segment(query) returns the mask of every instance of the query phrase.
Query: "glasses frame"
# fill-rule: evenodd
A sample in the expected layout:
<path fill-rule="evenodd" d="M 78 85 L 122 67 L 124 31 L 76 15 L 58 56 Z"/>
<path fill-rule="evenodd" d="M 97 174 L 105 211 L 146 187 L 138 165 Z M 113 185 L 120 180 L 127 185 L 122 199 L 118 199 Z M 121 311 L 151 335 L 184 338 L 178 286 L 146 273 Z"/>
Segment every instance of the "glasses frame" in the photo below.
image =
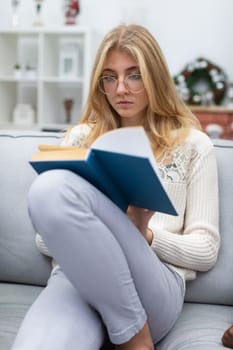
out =
<path fill-rule="evenodd" d="M 98 85 L 100 92 L 104 94 L 105 95 L 110 95 L 115 93 L 119 84 L 119 78 L 116 78 L 112 76 L 108 76 L 104 75 L 105 76 L 101 76 L 98 81 Z M 127 79 L 132 76 L 140 76 L 140 78 L 142 77 L 140 73 L 133 73 L 126 76 L 123 81 L 125 87 L 130 93 L 134 94 L 138 94 L 142 92 L 145 88 L 143 81 L 142 80 L 143 88 L 137 91 L 133 91 L 129 88 Z M 106 92 L 103 87 L 103 78 L 110 78 L 115 81 L 115 89 L 111 92 Z"/>

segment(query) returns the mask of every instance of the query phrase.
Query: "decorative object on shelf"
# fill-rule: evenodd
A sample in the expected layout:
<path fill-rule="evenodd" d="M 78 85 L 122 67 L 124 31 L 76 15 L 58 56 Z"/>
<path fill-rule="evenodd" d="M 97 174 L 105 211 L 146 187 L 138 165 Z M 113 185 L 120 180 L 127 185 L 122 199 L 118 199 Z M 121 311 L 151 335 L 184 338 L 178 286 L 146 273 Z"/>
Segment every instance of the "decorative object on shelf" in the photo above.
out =
<path fill-rule="evenodd" d="M 79 49 L 77 45 L 67 42 L 67 43 L 62 41 L 61 43 L 59 57 L 59 74 L 60 78 L 74 78 L 78 76 L 79 58 Z"/>
<path fill-rule="evenodd" d="M 20 0 L 11 0 L 12 10 L 12 27 L 17 28 L 19 25 L 19 17 L 18 10 L 20 2 Z"/>
<path fill-rule="evenodd" d="M 19 63 L 16 63 L 14 66 L 14 78 L 17 79 L 21 78 L 22 76 L 22 71 L 21 67 Z"/>
<path fill-rule="evenodd" d="M 26 65 L 26 67 L 23 67 L 21 64 L 17 63 L 14 66 L 14 78 L 17 79 L 22 79 L 20 78 L 29 79 L 36 79 L 37 75 L 37 71 L 36 67 L 34 67 L 29 64 Z"/>
<path fill-rule="evenodd" d="M 68 125 L 71 121 L 72 117 L 72 111 L 74 103 L 74 100 L 71 98 L 66 98 L 65 100 L 64 98 L 63 104 L 64 102 L 65 114 L 65 121 Z"/>
<path fill-rule="evenodd" d="M 221 125 L 217 124 L 208 124 L 205 129 L 205 131 L 208 135 L 210 138 L 215 139 L 220 139 L 223 133 L 223 127 Z"/>
<path fill-rule="evenodd" d="M 79 14 L 80 10 L 80 4 L 79 0 L 65 0 L 65 24 L 68 25 L 74 25 L 78 24 L 76 22 L 77 15 Z"/>
<path fill-rule="evenodd" d="M 228 86 L 226 97 L 226 105 L 229 107 L 233 108 L 233 83 L 229 83 Z"/>
<path fill-rule="evenodd" d="M 208 60 L 204 58 L 197 58 L 197 59 L 187 64 L 183 70 L 179 74 L 174 77 L 174 81 L 179 92 L 181 96 L 185 102 L 191 105 L 210 105 L 214 104 L 219 105 L 223 100 L 225 96 L 227 87 L 227 78 L 223 70 L 219 67 Z"/>
<path fill-rule="evenodd" d="M 27 64 L 25 68 L 25 78 L 30 79 L 36 79 L 37 74 L 36 67 L 33 66 L 29 64 Z"/>
<path fill-rule="evenodd" d="M 36 8 L 36 17 L 33 23 L 34 26 L 42 26 L 43 24 L 43 22 L 41 16 L 41 12 L 43 0 L 34 0 Z"/>
<path fill-rule="evenodd" d="M 30 104 L 24 104 L 20 103 L 16 105 L 16 106 L 13 113 L 13 121 L 15 125 L 27 126 L 31 126 L 35 121 L 35 112 L 33 108 Z"/>

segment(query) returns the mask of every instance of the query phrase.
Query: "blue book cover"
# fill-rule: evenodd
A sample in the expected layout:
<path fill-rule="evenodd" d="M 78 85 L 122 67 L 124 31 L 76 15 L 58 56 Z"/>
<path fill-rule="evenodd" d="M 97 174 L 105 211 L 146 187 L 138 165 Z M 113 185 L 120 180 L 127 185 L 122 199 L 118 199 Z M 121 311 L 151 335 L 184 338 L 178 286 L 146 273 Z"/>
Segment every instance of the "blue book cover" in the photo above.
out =
<path fill-rule="evenodd" d="M 40 152 L 37 152 L 30 163 L 38 174 L 53 169 L 66 169 L 76 173 L 84 178 L 92 184 L 102 192 L 124 211 L 127 210 L 128 205 L 132 205 L 172 215 L 178 215 L 171 201 L 168 196 L 160 178 L 154 156 L 150 147 L 149 141 L 143 127 L 119 128 L 108 132 L 97 139 L 89 150 L 82 151 L 81 156 L 79 153 L 80 149 L 76 147 L 70 147 L 43 145 Z"/>

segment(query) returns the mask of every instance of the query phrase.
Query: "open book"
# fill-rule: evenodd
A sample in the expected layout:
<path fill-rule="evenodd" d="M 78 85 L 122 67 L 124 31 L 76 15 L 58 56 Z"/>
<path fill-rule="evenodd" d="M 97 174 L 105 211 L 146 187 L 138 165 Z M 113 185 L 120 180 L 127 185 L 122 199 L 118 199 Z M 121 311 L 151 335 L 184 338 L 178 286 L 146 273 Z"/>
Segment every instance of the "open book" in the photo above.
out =
<path fill-rule="evenodd" d="M 30 163 L 38 174 L 53 169 L 67 169 L 78 174 L 92 184 L 102 192 L 124 211 L 126 211 L 128 205 L 132 205 L 173 215 L 178 215 L 166 192 L 160 178 L 154 156 L 147 135 L 142 127 L 127 127 L 113 130 L 101 135 L 92 145 L 90 149 L 84 149 L 76 147 L 70 147 L 47 145 L 39 145 L 39 152 L 35 153 Z"/>

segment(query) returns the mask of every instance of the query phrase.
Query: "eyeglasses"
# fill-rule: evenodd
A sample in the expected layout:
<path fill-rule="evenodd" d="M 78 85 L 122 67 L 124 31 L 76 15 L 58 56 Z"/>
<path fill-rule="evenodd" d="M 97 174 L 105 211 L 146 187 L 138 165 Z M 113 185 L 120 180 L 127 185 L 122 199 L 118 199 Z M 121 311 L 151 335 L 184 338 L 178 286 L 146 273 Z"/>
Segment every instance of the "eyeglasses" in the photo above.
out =
<path fill-rule="evenodd" d="M 107 95 L 115 93 L 119 83 L 119 79 L 109 75 L 108 76 L 104 76 L 100 77 L 99 82 L 99 88 L 102 93 Z M 124 80 L 124 84 L 127 89 L 132 93 L 140 93 L 144 88 L 144 84 L 142 80 L 141 74 L 131 74 L 127 76 L 126 76 Z"/>

